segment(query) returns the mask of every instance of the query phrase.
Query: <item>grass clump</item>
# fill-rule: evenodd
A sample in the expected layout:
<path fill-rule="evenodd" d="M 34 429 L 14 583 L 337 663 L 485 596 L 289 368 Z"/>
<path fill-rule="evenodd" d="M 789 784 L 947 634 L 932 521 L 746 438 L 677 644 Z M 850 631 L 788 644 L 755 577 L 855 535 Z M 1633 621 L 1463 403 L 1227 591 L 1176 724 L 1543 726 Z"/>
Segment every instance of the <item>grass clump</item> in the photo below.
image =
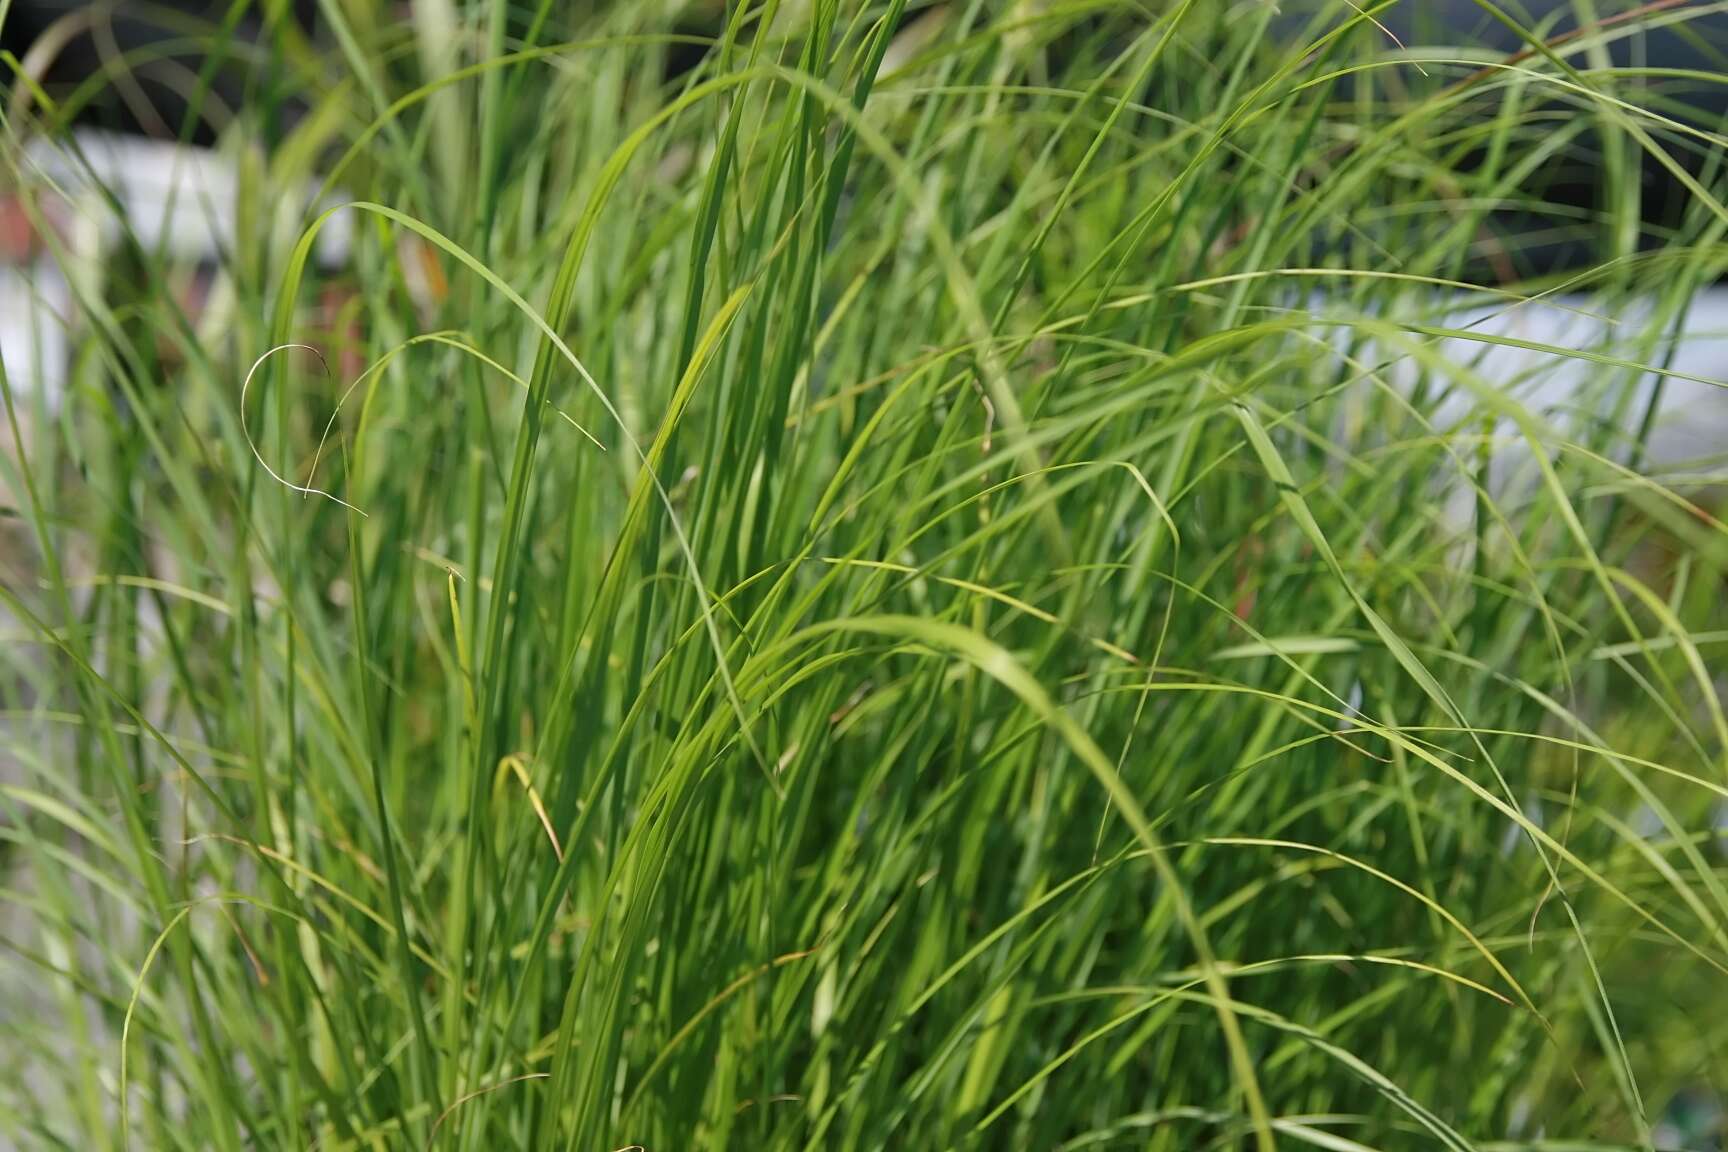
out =
<path fill-rule="evenodd" d="M 503 5 L 427 0 L 406 22 L 369 3 L 321 4 L 315 37 L 265 5 L 260 40 L 235 37 L 244 4 L 57 89 L 15 57 L 3 148 L 11 186 L 39 222 L 64 210 L 35 148 L 80 165 L 79 108 L 171 88 L 237 171 L 230 240 L 202 273 L 136 233 L 103 196 L 72 198 L 72 218 L 116 233 L 104 249 L 46 227 L 74 359 L 60 406 L 7 378 L 5 741 L 6 980 L 0 1130 L 21 1147 L 126 1148 L 1655 1148 L 1724 1081 L 1728 887 L 1717 827 L 1728 785 L 1719 664 L 1728 535 L 1711 507 L 1721 460 L 1657 461 L 1661 395 L 1697 381 L 1672 360 L 1694 294 L 1727 268 L 1720 134 L 1687 101 L 1722 77 L 1622 63 L 1617 46 L 1657 31 L 1709 41 L 1704 7 L 1579 5 L 1565 28 L 1482 4 L 1525 48 L 1392 36 L 1393 4 L 816 3 Z M 1564 345 L 1518 326 L 1537 313 L 1584 324 Z M 229 69 L 247 78 L 239 104 L 206 99 Z M 1652 208 L 1647 170 L 1684 191 Z"/>

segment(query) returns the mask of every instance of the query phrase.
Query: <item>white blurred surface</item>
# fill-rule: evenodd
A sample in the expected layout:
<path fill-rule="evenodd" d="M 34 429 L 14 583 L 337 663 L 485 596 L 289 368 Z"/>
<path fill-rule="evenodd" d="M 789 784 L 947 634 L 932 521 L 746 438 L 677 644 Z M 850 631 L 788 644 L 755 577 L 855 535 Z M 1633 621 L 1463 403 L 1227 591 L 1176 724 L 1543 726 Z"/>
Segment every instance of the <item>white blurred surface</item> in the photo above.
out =
<path fill-rule="evenodd" d="M 215 151 L 94 130 L 78 130 L 65 145 L 39 138 L 24 147 L 20 172 L 74 256 L 96 259 L 114 248 L 128 229 L 146 251 L 160 250 L 181 264 L 215 262 L 235 244 L 239 179 L 234 160 Z M 22 392 L 38 393 L 54 409 L 64 391 L 70 346 L 65 324 L 73 294 L 53 260 L 39 255 L 31 264 L 0 264 L 0 353 L 12 384 Z M 314 260 L 323 267 L 341 266 L 347 258 L 353 224 L 348 213 L 337 213 L 321 231 L 314 247 Z M 274 201 L 270 223 L 290 244 L 317 189 L 308 186 Z"/>

